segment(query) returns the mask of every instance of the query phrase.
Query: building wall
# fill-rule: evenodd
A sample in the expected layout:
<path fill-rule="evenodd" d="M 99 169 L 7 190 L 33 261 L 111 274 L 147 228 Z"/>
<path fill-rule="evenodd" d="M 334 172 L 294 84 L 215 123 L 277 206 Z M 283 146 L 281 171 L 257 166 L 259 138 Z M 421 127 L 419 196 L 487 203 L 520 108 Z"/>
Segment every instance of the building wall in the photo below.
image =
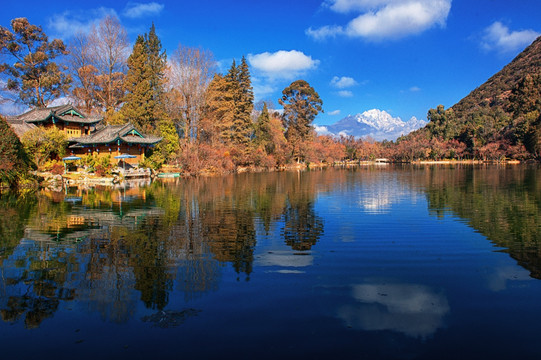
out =
<path fill-rule="evenodd" d="M 73 149 L 72 154 L 78 156 L 83 156 L 89 154 L 96 156 L 106 156 L 110 157 L 111 164 L 116 164 L 121 160 L 113 158 L 122 154 L 127 154 L 136 156 L 135 158 L 121 159 L 128 164 L 135 165 L 139 164 L 144 158 L 145 147 L 143 146 L 134 145 L 130 146 L 126 144 L 121 144 L 120 146 L 116 145 L 110 146 L 106 145 L 102 145 L 84 148 Z"/>
<path fill-rule="evenodd" d="M 57 120 L 54 125 L 52 122 L 50 122 L 43 125 L 44 129 L 49 129 L 55 127 L 65 133 L 68 139 L 73 138 L 80 137 L 89 134 L 89 125 L 73 124 L 66 124 L 63 122 Z"/>

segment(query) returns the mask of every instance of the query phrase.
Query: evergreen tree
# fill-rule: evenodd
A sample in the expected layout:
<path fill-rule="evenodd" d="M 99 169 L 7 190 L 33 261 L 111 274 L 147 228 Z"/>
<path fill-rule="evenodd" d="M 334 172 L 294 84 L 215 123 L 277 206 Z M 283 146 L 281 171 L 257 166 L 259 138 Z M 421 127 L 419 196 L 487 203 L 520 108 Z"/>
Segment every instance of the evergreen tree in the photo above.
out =
<path fill-rule="evenodd" d="M 215 140 L 219 140 L 227 145 L 231 142 L 235 112 L 234 111 L 234 99 L 231 87 L 233 83 L 226 77 L 216 73 L 207 90 L 206 100 L 207 106 L 204 123 L 199 130 L 200 132 L 199 136 L 201 141 L 206 141 L 211 143 Z"/>
<path fill-rule="evenodd" d="M 251 141 L 254 128 L 253 127 L 251 116 L 253 108 L 253 91 L 248 66 L 244 57 L 238 67 L 234 60 L 226 76 L 216 75 L 209 85 L 207 92 L 207 106 L 205 126 L 206 130 L 202 129 L 201 134 L 206 132 L 205 137 L 208 138 L 209 123 L 214 124 L 214 128 L 217 132 L 222 142 L 227 145 L 233 145 L 241 153 L 246 152 Z"/>
<path fill-rule="evenodd" d="M 156 35 L 154 24 L 153 24 L 148 34 L 138 36 L 131 55 L 128 59 L 128 71 L 125 82 L 126 95 L 124 105 L 121 110 L 122 116 L 126 121 L 131 121 L 144 131 L 152 133 L 160 133 L 157 129 L 160 121 L 166 120 L 164 93 L 165 74 L 166 62 L 166 54 L 161 49 L 161 43 Z"/>
<path fill-rule="evenodd" d="M 248 65 L 244 56 L 243 56 L 240 64 L 237 70 L 238 75 L 239 91 L 240 91 L 239 98 L 239 111 L 246 114 L 251 115 L 253 108 L 254 97 L 253 90 L 251 82 L 251 78 Z"/>
<path fill-rule="evenodd" d="M 122 117 L 125 121 L 129 121 L 144 131 L 152 131 L 154 127 L 152 120 L 153 101 L 151 88 L 150 77 L 151 70 L 146 59 L 148 58 L 145 47 L 145 40 L 143 36 L 139 34 L 134 45 L 132 53 L 128 59 L 128 72 L 124 82 L 126 93 L 124 100 L 124 104 L 121 110 Z"/>
<path fill-rule="evenodd" d="M 226 91 L 232 99 L 231 116 L 233 120 L 231 126 L 224 135 L 228 142 L 245 147 L 249 144 L 253 130 L 251 115 L 253 108 L 253 91 L 248 66 L 244 57 L 243 57 L 240 65 L 237 66 L 234 60 L 228 72 L 225 77 L 226 83 Z"/>
<path fill-rule="evenodd" d="M 152 23 L 151 29 L 147 35 L 145 35 L 145 45 L 148 59 L 147 60 L 150 71 L 149 81 L 153 99 L 155 104 L 155 111 L 163 114 L 165 113 L 164 106 L 164 100 L 165 72 L 167 64 L 167 58 L 165 50 L 163 52 L 160 39 L 156 35 L 154 23 Z"/>
<path fill-rule="evenodd" d="M 287 88 L 282 91 L 282 97 L 279 102 L 284 108 L 283 119 L 286 130 L 286 138 L 293 148 L 293 155 L 299 160 L 304 157 L 303 143 L 307 141 L 313 133 L 311 124 L 319 112 L 322 111 L 322 101 L 316 91 L 304 80 L 297 80 L 291 84 Z"/>
<path fill-rule="evenodd" d="M 272 132 L 269 113 L 268 108 L 265 102 L 260 115 L 258 117 L 257 122 L 255 125 L 255 140 L 256 144 L 264 148 L 267 154 L 271 154 L 273 151 L 274 145 L 272 141 Z"/>
<path fill-rule="evenodd" d="M 236 106 L 236 117 L 235 128 L 237 136 L 235 142 L 245 144 L 249 142 L 253 131 L 253 126 L 251 116 L 253 109 L 253 103 L 254 99 L 253 90 L 251 83 L 251 78 L 248 65 L 244 56 L 243 55 L 241 62 L 236 71 L 237 75 L 238 91 Z"/>

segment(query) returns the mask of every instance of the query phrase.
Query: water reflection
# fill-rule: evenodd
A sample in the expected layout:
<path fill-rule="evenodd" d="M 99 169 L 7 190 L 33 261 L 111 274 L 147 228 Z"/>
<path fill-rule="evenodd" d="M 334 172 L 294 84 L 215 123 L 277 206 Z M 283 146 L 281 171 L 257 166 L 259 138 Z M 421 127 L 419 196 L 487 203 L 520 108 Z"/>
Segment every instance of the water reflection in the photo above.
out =
<path fill-rule="evenodd" d="M 359 195 L 359 203 L 361 207 L 366 213 L 373 214 L 384 214 L 390 212 L 393 205 L 405 200 L 410 201 L 416 201 L 416 198 L 420 195 L 418 191 L 412 190 L 411 179 L 408 179 L 407 174 L 397 171 L 371 171 L 362 175 L 362 190 Z"/>
<path fill-rule="evenodd" d="M 440 218 L 450 213 L 466 220 L 468 224 L 499 246 L 521 265 L 530 271 L 530 276 L 541 280 L 541 183 L 539 179 L 539 168 L 535 166 L 515 166 L 507 167 L 485 166 L 464 166 L 462 167 L 437 167 L 425 172 L 424 184 L 430 212 Z"/>
<path fill-rule="evenodd" d="M 497 268 L 495 272 L 489 275 L 488 284 L 489 289 L 496 292 L 504 290 L 507 288 L 508 282 L 513 281 L 527 281 L 532 280 L 527 271 L 521 268 L 509 266 Z"/>
<path fill-rule="evenodd" d="M 277 230 L 282 234 L 284 243 L 295 251 L 308 251 L 323 234 L 323 221 L 315 212 L 315 187 L 322 178 L 309 173 L 292 173 L 286 175 L 270 174 L 266 177 L 252 175 L 214 179 L 198 179 L 177 184 L 161 183 L 130 185 L 114 188 L 70 188 L 61 193 L 42 192 L 27 204 L 13 199 L 5 202 L 1 241 L 0 266 L 4 275 L 0 280 L 3 293 L 0 303 L 3 321 L 14 322 L 24 318 L 28 327 L 37 326 L 57 310 L 60 302 L 77 300 L 78 306 L 100 314 L 104 320 L 122 323 L 131 319 L 140 301 L 149 309 L 163 310 L 169 305 L 171 292 L 181 291 L 187 301 L 217 288 L 223 272 L 223 264 L 229 264 L 235 272 L 249 280 L 253 270 L 257 228 L 261 224 L 267 234 Z M 260 260 L 259 264 L 285 264 L 289 267 L 308 266 L 312 264 L 311 257 L 276 253 Z M 15 221 L 4 221 L 8 215 Z"/>
<path fill-rule="evenodd" d="M 287 251 L 274 251 L 263 254 L 261 254 L 256 261 L 256 266 L 269 267 L 297 268 L 307 267 L 313 265 L 313 257 L 311 254 L 307 253 L 300 254 L 298 253 Z"/>
<path fill-rule="evenodd" d="M 126 324 L 141 306 L 155 314 L 166 314 L 174 296 L 183 298 L 185 302 L 196 301 L 219 289 L 224 277 L 233 275 L 235 280 L 250 280 L 258 271 L 308 275 L 326 256 L 320 251 L 347 245 L 352 252 L 363 240 L 369 250 L 378 251 L 385 236 L 385 222 L 391 221 L 397 205 L 414 203 L 426 197 L 431 217 L 458 216 L 508 253 L 534 277 L 541 278 L 541 216 L 541 185 L 537 179 L 538 170 L 534 168 L 501 169 L 485 167 L 439 167 L 418 169 L 413 167 L 385 167 L 342 170 L 256 174 L 128 185 L 118 188 L 70 188 L 61 193 L 45 192 L 26 198 L 8 197 L 0 200 L 0 314 L 6 323 L 24 323 L 27 328 L 38 327 L 62 308 L 62 304 L 72 304 L 107 321 Z M 355 278 L 349 303 L 338 310 L 338 317 L 351 327 L 366 330 L 388 330 L 426 339 L 443 327 L 449 308 L 446 297 L 429 286 L 411 284 L 361 283 Z M 512 267 L 502 267 L 489 276 L 489 288 L 494 291 L 503 291 L 511 280 L 526 280 L 527 273 Z M 380 218 L 374 215 L 380 215 L 384 226 L 376 229 L 377 235 L 368 232 Z M 264 239 L 272 243 L 263 251 L 255 251 Z M 348 259 L 346 265 L 356 265 L 356 260 Z M 396 233 L 398 243 L 404 233 Z"/>
<path fill-rule="evenodd" d="M 352 285 L 351 294 L 357 303 L 341 307 L 338 311 L 338 317 L 344 321 L 347 326 L 366 331 L 374 331 L 389 330 L 399 332 L 408 336 L 425 338 L 431 336 L 440 328 L 444 327 L 444 317 L 449 311 L 449 306 L 446 297 L 437 291 L 426 286 L 415 284 L 402 284 L 371 283 Z"/>

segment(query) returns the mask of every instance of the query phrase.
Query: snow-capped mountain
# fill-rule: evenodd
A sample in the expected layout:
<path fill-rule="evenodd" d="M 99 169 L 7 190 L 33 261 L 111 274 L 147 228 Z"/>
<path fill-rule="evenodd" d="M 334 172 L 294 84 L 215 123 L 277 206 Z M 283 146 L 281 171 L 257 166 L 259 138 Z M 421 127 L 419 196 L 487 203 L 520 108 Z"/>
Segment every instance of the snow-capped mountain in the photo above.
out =
<path fill-rule="evenodd" d="M 412 117 L 409 121 L 404 121 L 397 117 L 393 118 L 390 114 L 384 111 L 376 109 L 372 109 L 356 115 L 350 115 L 342 119 L 333 125 L 321 126 L 315 126 L 316 131 L 320 134 L 328 134 L 349 136 L 350 135 L 363 138 L 370 137 L 378 141 L 385 140 L 394 140 L 400 136 L 407 134 L 426 125 L 426 121 L 417 119 L 416 117 Z"/>

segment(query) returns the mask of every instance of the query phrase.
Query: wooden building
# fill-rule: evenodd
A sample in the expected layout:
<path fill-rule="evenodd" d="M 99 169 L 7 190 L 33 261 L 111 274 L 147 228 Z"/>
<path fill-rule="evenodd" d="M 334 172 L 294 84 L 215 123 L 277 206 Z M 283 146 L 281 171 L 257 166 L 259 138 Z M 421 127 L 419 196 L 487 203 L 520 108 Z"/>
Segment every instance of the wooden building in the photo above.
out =
<path fill-rule="evenodd" d="M 136 164 L 143 160 L 147 149 L 154 146 L 161 141 L 162 138 L 141 133 L 130 123 L 122 125 L 110 125 L 102 128 L 94 132 L 89 135 L 71 139 L 72 144 L 69 149 L 73 155 L 82 155 L 91 154 L 94 156 L 109 156 L 112 161 L 114 157 L 122 154 L 126 154 L 136 156 L 132 158 L 123 159 L 126 163 Z"/>
<path fill-rule="evenodd" d="M 115 163 L 114 157 L 127 154 L 136 157 L 123 159 L 126 163 L 137 164 L 144 159 L 146 150 L 154 146 L 162 140 L 162 138 L 141 133 L 130 123 L 122 125 L 101 125 L 103 117 L 88 116 L 70 104 L 58 106 L 33 109 L 21 115 L 8 117 L 7 121 L 12 127 L 18 136 L 22 137 L 24 133 L 38 127 L 48 128 L 55 127 L 65 133 L 69 143 L 68 150 L 72 155 L 80 155 L 107 156 L 111 157 L 111 163 Z"/>
<path fill-rule="evenodd" d="M 36 108 L 17 116 L 8 118 L 8 122 L 20 128 L 26 127 L 30 129 L 34 126 L 38 126 L 46 128 L 55 127 L 65 133 L 68 140 L 72 138 L 79 137 L 92 133 L 102 121 L 103 117 L 96 117 L 88 116 L 78 110 L 71 105 L 65 105 L 43 108 Z"/>

